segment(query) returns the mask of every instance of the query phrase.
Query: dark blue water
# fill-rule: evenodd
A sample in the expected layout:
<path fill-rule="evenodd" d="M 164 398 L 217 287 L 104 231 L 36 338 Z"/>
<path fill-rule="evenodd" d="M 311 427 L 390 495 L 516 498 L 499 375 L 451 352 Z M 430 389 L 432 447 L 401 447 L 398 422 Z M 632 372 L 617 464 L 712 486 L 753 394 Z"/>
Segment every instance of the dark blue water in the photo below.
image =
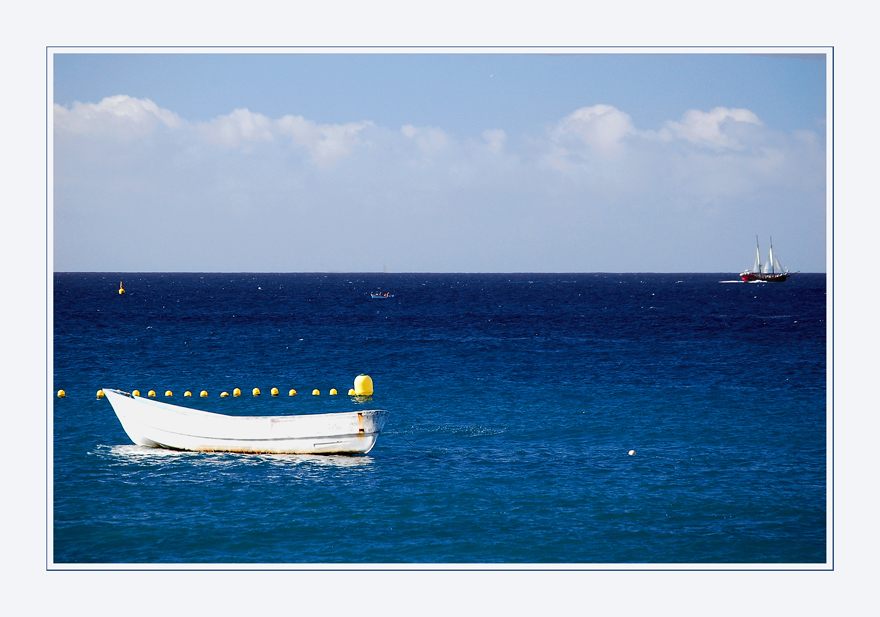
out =
<path fill-rule="evenodd" d="M 54 275 L 54 391 L 66 390 L 66 399 L 52 398 L 54 563 L 469 564 L 774 564 L 827 562 L 826 276 L 801 273 L 783 284 L 721 283 L 732 275 L 704 274 L 423 275 L 355 274 L 61 274 Z M 383 407 L 391 412 L 385 431 L 367 457 L 266 456 L 170 452 L 131 445 L 108 403 L 95 395 L 103 387 L 157 392 L 160 400 L 226 413 L 267 415 Z M 376 391 L 368 404 L 345 395 L 360 372 L 371 375 Z M 395 297 L 373 301 L 370 291 L 391 291 Z M 219 398 L 238 386 L 243 396 Z M 116 294 L 121 279 L 127 294 Z"/>

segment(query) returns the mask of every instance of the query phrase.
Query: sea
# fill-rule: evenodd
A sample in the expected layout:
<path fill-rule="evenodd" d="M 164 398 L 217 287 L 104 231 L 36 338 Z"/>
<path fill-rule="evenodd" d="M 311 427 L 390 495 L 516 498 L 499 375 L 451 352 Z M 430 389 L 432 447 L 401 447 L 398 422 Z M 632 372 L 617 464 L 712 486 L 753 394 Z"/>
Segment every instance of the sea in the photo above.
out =
<path fill-rule="evenodd" d="M 741 283 L 731 273 L 626 274 L 54 273 L 49 319 L 52 348 L 47 369 L 49 567 L 255 567 L 494 568 L 822 568 L 831 561 L 829 333 L 826 274 L 798 273 L 782 284 Z M 373 450 L 364 456 L 312 456 L 181 452 L 133 445 L 100 389 L 155 391 L 157 401 L 233 415 L 278 415 L 386 408 L 389 419 Z M 355 377 L 369 374 L 375 390 L 369 398 L 349 396 Z"/>

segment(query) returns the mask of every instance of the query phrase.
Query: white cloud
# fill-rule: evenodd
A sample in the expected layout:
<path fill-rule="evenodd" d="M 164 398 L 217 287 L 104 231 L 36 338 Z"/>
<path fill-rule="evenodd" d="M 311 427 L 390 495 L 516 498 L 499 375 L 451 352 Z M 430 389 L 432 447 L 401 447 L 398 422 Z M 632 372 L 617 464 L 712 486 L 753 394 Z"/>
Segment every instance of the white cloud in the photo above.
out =
<path fill-rule="evenodd" d="M 411 139 L 415 139 L 420 149 L 426 153 L 435 152 L 443 149 L 447 144 L 449 140 L 445 133 L 441 130 L 433 127 L 416 127 L 412 125 L 406 125 L 401 128 L 402 134 Z"/>
<path fill-rule="evenodd" d="M 146 137 L 162 126 L 175 130 L 195 130 L 200 138 L 206 142 L 228 148 L 243 147 L 249 152 L 249 145 L 261 142 L 274 142 L 279 135 L 290 137 L 295 144 L 305 147 L 316 164 L 327 167 L 350 155 L 359 142 L 357 136 L 365 128 L 373 124 L 367 121 L 353 123 L 319 125 L 300 116 L 287 115 L 278 120 L 241 108 L 193 127 L 175 113 L 159 107 L 149 99 L 139 99 L 123 95 L 105 98 L 98 104 L 75 102 L 70 109 L 60 105 L 54 105 L 54 124 L 56 132 L 110 138 L 120 141 L 127 141 Z M 436 140 L 436 135 L 428 134 L 428 141 Z"/>
<path fill-rule="evenodd" d="M 266 141 L 270 142 L 274 140 L 272 129 L 272 121 L 267 117 L 261 114 L 251 112 L 246 109 L 236 109 L 231 114 L 218 117 L 205 124 L 200 125 L 200 130 L 204 138 L 210 142 L 229 147 L 235 147 L 247 142 Z"/>
<path fill-rule="evenodd" d="M 604 158 L 613 158 L 620 154 L 624 147 L 622 141 L 628 135 L 635 133 L 635 128 L 629 115 L 609 105 L 600 104 L 579 109 L 560 121 L 552 133 L 552 139 L 560 148 L 578 150 L 584 143 Z"/>
<path fill-rule="evenodd" d="M 366 127 L 372 126 L 372 122 L 367 121 L 340 125 L 319 125 L 300 116 L 286 115 L 274 124 L 278 132 L 291 138 L 294 143 L 306 147 L 315 162 L 320 166 L 332 165 L 342 159 L 351 155 L 354 148 L 358 143 L 357 135 Z"/>
<path fill-rule="evenodd" d="M 486 130 L 482 133 L 483 139 L 487 142 L 489 150 L 494 153 L 499 153 L 504 147 L 507 137 L 506 133 L 502 130 L 497 129 L 493 130 Z"/>
<path fill-rule="evenodd" d="M 731 109 L 723 107 L 717 107 L 708 112 L 704 112 L 697 110 L 690 110 L 683 115 L 681 122 L 667 121 L 664 128 L 659 134 L 662 139 L 683 139 L 695 144 L 705 145 L 718 148 L 737 148 L 741 147 L 739 140 L 725 131 L 731 127 L 731 123 L 743 123 L 760 126 L 761 122 L 754 113 L 746 109 Z"/>
<path fill-rule="evenodd" d="M 806 130 L 794 130 L 793 133 L 794 138 L 799 141 L 807 145 L 811 146 L 819 143 L 819 137 L 814 131 Z"/>
<path fill-rule="evenodd" d="M 138 99 L 124 95 L 117 95 L 105 98 L 97 104 L 75 102 L 70 109 L 57 104 L 54 105 L 54 125 L 56 130 L 77 134 L 111 135 L 123 141 L 145 136 L 153 132 L 161 125 L 177 130 L 186 124 L 176 113 L 159 107 L 150 99 Z"/>
<path fill-rule="evenodd" d="M 165 208 L 155 222 L 176 221 L 182 231 L 210 220 L 211 233 L 198 240 L 184 233 L 147 257 L 184 268 L 325 268 L 316 256 L 341 262 L 333 268 L 369 268 L 362 255 L 373 254 L 381 267 L 382 252 L 396 246 L 402 264 L 411 249 L 413 260 L 397 268 L 565 268 L 565 254 L 580 256 L 585 247 L 626 228 L 634 249 L 657 228 L 687 230 L 703 224 L 708 231 L 735 229 L 737 220 L 758 220 L 771 200 L 777 220 L 790 211 L 777 204 L 789 202 L 821 213 L 824 196 L 824 142 L 820 134 L 805 130 L 788 135 L 763 127 L 755 114 L 745 109 L 692 110 L 657 131 L 639 131 L 628 114 L 609 105 L 583 106 L 546 129 L 514 140 L 499 128 L 480 131 L 476 139 L 445 132 L 441 127 L 407 125 L 393 128 L 365 121 L 342 124 L 319 124 L 298 114 L 272 118 L 242 108 L 202 124 L 190 123 L 148 101 L 122 96 L 67 108 L 56 106 L 55 182 L 57 234 L 56 263 L 60 269 L 112 269 L 118 258 L 109 252 L 89 266 L 71 260 L 92 250 L 86 231 L 112 219 L 121 227 L 143 226 L 144 213 Z M 266 220 L 279 239 L 283 230 L 306 230 L 295 243 L 266 240 Z M 211 237 L 241 237 L 234 252 L 217 251 Z M 565 250 L 544 262 L 529 248 L 541 245 Z M 363 240 L 356 251 L 349 239 L 379 236 L 393 239 L 386 244 Z M 468 256 L 453 258 L 447 248 L 453 244 L 469 247 Z M 199 259 L 191 262 L 167 247 L 184 247 Z M 132 269 L 160 269 L 168 266 L 140 260 Z M 589 268 L 624 267 L 591 261 Z M 248 148 L 259 149 L 259 156 L 242 156 Z M 290 156 L 290 149 L 302 150 L 303 156 Z M 161 128 L 169 139 L 154 136 Z"/>

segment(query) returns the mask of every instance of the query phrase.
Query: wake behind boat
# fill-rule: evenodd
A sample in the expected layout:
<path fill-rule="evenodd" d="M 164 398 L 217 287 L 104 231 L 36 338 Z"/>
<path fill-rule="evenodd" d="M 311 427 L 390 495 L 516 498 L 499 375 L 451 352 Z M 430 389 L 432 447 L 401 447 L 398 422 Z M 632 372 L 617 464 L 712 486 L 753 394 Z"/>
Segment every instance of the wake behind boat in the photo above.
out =
<path fill-rule="evenodd" d="M 286 454 L 367 454 L 374 446 L 388 415 L 387 410 L 369 410 L 322 414 L 278 416 L 231 416 L 186 408 L 144 398 L 114 389 L 104 389 L 105 398 L 109 401 L 129 438 L 137 445 L 189 451 Z"/>
<path fill-rule="evenodd" d="M 782 267 L 774 253 L 771 236 L 768 262 L 762 265 L 757 235 L 756 237 L 756 259 L 752 269 L 740 273 L 741 280 L 745 282 L 784 282 L 794 273 L 790 273 L 787 268 Z"/>

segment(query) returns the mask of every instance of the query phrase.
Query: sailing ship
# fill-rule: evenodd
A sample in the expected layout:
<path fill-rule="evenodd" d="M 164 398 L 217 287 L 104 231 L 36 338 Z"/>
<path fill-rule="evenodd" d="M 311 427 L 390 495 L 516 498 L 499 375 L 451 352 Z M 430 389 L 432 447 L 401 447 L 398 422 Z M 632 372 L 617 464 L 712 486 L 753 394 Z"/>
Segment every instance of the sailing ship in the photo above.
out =
<path fill-rule="evenodd" d="M 767 262 L 762 265 L 759 245 L 757 235 L 756 238 L 756 259 L 752 269 L 739 273 L 743 282 L 784 282 L 794 273 L 790 273 L 787 268 L 782 267 L 774 253 L 771 236 L 770 243 L 769 258 Z"/>

